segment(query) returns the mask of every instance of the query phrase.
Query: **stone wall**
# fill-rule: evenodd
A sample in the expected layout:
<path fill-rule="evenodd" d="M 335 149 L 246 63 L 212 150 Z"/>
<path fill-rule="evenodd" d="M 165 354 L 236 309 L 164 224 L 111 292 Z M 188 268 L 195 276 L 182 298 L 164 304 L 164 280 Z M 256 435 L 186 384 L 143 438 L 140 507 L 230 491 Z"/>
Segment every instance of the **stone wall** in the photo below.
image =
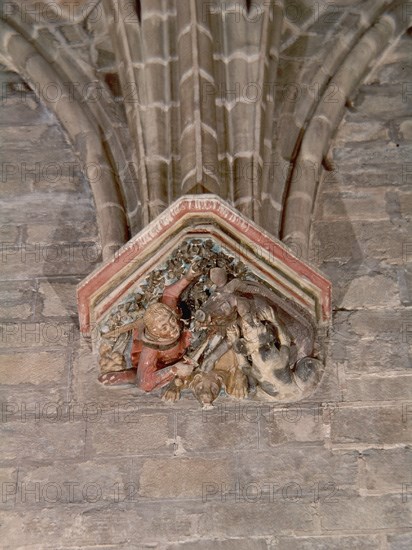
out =
<path fill-rule="evenodd" d="M 97 369 L 87 341 L 79 339 L 74 291 L 76 282 L 90 272 L 98 258 L 98 239 L 89 185 L 57 122 L 14 75 L 2 73 L 11 93 L 1 106 L 3 162 L 11 164 L 1 182 L 2 205 L 1 336 L 2 427 L 0 472 L 2 489 L 0 537 L 5 548 L 56 549 L 95 548 L 222 550 L 362 549 L 401 550 L 411 547 L 411 467 L 412 413 L 410 364 L 412 235 L 410 225 L 412 150 L 410 115 L 412 111 L 410 37 L 405 36 L 382 61 L 361 89 L 335 137 L 333 155 L 336 170 L 326 176 L 319 191 L 312 232 L 310 258 L 331 279 L 334 286 L 334 314 L 326 376 L 311 399 L 293 406 L 238 404 L 221 398 L 213 411 L 202 411 L 190 396 L 174 406 L 165 404 L 155 395 L 145 395 L 134 389 L 103 388 L 96 381 Z M 53 166 L 68 162 L 74 171 L 53 176 Z M 40 177 L 36 177 L 36 162 L 40 164 Z"/>

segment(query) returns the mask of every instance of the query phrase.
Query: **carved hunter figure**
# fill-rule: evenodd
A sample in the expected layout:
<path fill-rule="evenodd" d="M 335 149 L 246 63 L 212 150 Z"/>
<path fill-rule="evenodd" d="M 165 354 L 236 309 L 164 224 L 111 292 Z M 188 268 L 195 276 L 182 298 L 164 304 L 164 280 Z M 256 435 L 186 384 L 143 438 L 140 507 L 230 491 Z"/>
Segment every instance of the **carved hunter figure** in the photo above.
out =
<path fill-rule="evenodd" d="M 99 379 L 104 385 L 115 385 L 127 383 L 134 383 L 141 389 L 148 392 L 162 387 L 178 376 L 184 377 L 190 375 L 196 363 L 189 360 L 185 353 L 190 344 L 191 334 L 189 330 L 182 330 L 178 305 L 179 297 L 182 292 L 199 274 L 194 265 L 182 279 L 164 290 L 161 300 L 148 306 L 142 318 L 135 323 L 124 326 L 122 332 L 132 330 L 131 363 L 131 368 L 102 374 Z"/>

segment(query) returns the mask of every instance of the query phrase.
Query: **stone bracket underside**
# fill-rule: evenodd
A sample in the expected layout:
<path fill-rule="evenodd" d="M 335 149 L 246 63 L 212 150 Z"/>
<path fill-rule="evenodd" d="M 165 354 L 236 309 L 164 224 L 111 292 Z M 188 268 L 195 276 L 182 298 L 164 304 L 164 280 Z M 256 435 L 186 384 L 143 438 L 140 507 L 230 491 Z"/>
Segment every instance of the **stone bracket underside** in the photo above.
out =
<path fill-rule="evenodd" d="M 331 283 L 315 269 L 292 254 L 286 246 L 228 205 L 225 201 L 214 195 L 193 195 L 180 198 L 117 252 L 114 257 L 87 277 L 78 287 L 78 303 L 81 332 L 85 335 L 92 335 L 94 329 L 110 311 L 152 271 L 164 263 L 184 240 L 196 238 L 211 239 L 246 265 L 258 279 L 300 310 L 308 313 L 318 327 L 326 326 L 330 323 L 331 309 Z"/>

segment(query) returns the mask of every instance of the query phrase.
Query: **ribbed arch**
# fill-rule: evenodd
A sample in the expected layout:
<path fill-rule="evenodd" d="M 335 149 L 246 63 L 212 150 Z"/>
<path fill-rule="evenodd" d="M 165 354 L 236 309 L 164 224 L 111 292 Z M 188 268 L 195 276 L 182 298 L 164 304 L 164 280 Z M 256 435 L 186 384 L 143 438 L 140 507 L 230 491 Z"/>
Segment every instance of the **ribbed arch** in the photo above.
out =
<path fill-rule="evenodd" d="M 197 0 L 139 0 L 97 0 L 82 3 L 70 21 L 62 12 L 54 25 L 21 16 L 22 3 L 3 13 L 5 19 L 2 46 L 3 55 L 28 81 L 41 78 L 63 82 L 78 82 L 82 89 L 98 85 L 105 91 L 97 102 L 75 93 L 76 100 L 66 107 L 66 98 L 49 106 L 59 116 L 81 157 L 99 159 L 105 172 L 104 181 L 93 188 L 102 236 L 108 251 L 122 243 L 161 213 L 174 200 L 187 193 L 215 193 L 276 236 L 296 245 L 305 254 L 319 179 L 324 168 L 329 168 L 328 151 L 334 134 L 351 99 L 376 60 L 411 24 L 411 17 L 401 0 L 348 0 L 333 9 L 327 4 L 321 13 L 309 0 L 237 1 L 207 3 Z M 89 54 L 76 45 L 61 48 L 55 41 L 58 34 L 68 30 L 90 45 Z M 116 95 L 106 86 L 100 56 L 107 57 L 112 79 L 118 79 L 121 91 Z M 85 129 L 80 132 L 71 117 L 76 118 Z"/>
<path fill-rule="evenodd" d="M 110 165 L 102 143 L 100 134 L 94 121 L 90 119 L 80 103 L 76 101 L 72 101 L 69 95 L 61 94 L 55 101 L 44 98 L 46 105 L 56 116 L 61 123 L 75 147 L 80 154 L 81 161 L 86 170 L 94 168 L 98 171 L 98 177 L 89 179 L 92 189 L 97 212 L 97 219 L 102 246 L 103 258 L 107 260 L 128 238 L 126 212 L 117 186 L 116 177 Z M 30 84 L 36 89 L 36 85 L 43 89 L 51 83 L 55 83 L 59 90 L 64 90 L 64 82 L 54 68 L 24 37 L 3 21 L 0 21 L 0 56 L 5 65 L 19 73 Z"/>
<path fill-rule="evenodd" d="M 334 135 L 343 117 L 347 103 L 356 93 L 356 91 L 378 59 L 387 48 L 402 35 L 412 22 L 412 18 L 405 17 L 404 2 L 398 0 L 391 3 L 385 11 L 381 11 L 349 51 L 329 82 L 329 89 L 324 90 L 310 119 L 307 123 L 299 143 L 289 177 L 289 187 L 284 199 L 283 222 L 281 236 L 284 241 L 292 243 L 306 256 L 308 249 L 310 228 L 318 186 L 323 168 L 331 168 L 327 155 Z M 335 102 L 328 101 L 332 84 Z M 295 175 L 299 169 L 299 178 Z"/>

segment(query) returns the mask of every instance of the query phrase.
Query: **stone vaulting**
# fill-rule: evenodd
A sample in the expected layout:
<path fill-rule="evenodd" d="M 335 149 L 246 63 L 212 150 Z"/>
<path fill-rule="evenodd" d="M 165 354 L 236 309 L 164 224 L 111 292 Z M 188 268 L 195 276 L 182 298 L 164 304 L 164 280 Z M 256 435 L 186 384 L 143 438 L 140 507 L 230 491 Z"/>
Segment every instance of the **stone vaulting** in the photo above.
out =
<path fill-rule="evenodd" d="M 248 3 L 162 0 L 134 3 L 128 0 L 83 1 L 79 2 L 4 2 L 0 54 L 4 62 L 39 89 L 41 97 L 58 118 L 79 153 L 83 165 L 100 173 L 90 175 L 105 258 L 181 194 L 203 191 L 217 193 L 273 233 L 294 242 L 305 251 L 318 184 L 324 169 L 334 170 L 328 154 L 332 138 L 357 89 L 377 59 L 409 28 L 412 16 L 409 2 L 382 0 L 321 4 L 301 0 Z"/>
<path fill-rule="evenodd" d="M 405 0 L 339 0 L 330 3 L 307 0 L 236 1 L 198 0 L 96 0 L 60 1 L 2 0 L 0 16 L 1 151 L 0 224 L 1 245 L 0 298 L 1 463 L 0 546 L 11 549 L 98 548 L 227 550 L 357 549 L 401 550 L 412 547 L 412 434 L 411 318 L 412 310 L 412 236 L 410 224 L 412 201 L 412 3 Z M 315 265 L 332 283 L 333 320 L 328 339 L 325 374 L 316 392 L 296 406 L 246 404 L 223 400 L 210 412 L 200 411 L 192 399 L 172 406 L 132 388 L 103 388 L 96 380 L 97 366 L 88 340 L 79 335 L 75 286 L 180 197 L 200 193 L 217 195 L 289 247 L 296 256 Z"/>

